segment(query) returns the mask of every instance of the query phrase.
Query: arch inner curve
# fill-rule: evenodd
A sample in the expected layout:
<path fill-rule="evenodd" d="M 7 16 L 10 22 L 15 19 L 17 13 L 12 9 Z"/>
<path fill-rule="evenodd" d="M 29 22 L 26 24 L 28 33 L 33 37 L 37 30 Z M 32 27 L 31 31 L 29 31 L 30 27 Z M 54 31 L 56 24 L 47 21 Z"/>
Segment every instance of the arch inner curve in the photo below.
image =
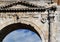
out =
<path fill-rule="evenodd" d="M 32 27 L 31 25 L 23 24 L 22 23 L 14 23 L 14 24 L 9 25 L 4 28 L 0 32 L 1 33 L 1 36 L 0 36 L 1 38 L 0 39 L 1 42 L 7 42 L 7 40 L 9 41 L 10 40 L 10 42 L 14 41 L 13 42 L 21 42 L 22 41 L 22 42 L 24 42 L 24 40 L 26 41 L 29 42 L 30 39 L 30 42 L 35 42 L 36 41 L 36 42 L 42 42 L 42 40 L 38 32 L 34 29 L 34 27 Z M 29 36 L 26 38 L 26 37 L 21 37 L 22 35 Z M 15 39 L 12 39 L 8 37 L 11 37 Z M 14 38 L 14 34 L 16 35 L 15 38 Z M 21 39 L 18 39 L 19 37 L 21 37 Z M 25 39 L 28 39 L 28 40 L 25 40 Z M 21 35 L 22 32 L 22 35 Z M 32 40 L 32 39 L 34 39 Z M 19 31 L 19 32 L 18 32 Z M 12 35 L 12 36 L 11 36 Z M 19 35 L 20 35 L 20 36 Z M 19 36 L 19 37 L 18 36 Z M 30 38 L 29 37 L 30 37 Z M 24 39 L 25 38 L 25 39 Z M 15 41 L 14 40 L 15 40 Z M 21 41 L 20 40 L 21 40 Z"/>

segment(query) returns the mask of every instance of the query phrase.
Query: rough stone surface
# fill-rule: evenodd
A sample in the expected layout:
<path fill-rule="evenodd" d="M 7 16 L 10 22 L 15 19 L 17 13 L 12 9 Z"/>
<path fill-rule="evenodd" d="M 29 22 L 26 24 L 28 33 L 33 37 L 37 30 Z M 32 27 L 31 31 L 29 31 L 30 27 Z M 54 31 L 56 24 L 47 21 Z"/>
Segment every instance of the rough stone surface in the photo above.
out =
<path fill-rule="evenodd" d="M 22 13 L 24 12 L 20 12 L 18 13 L 0 13 L 0 30 L 7 26 L 12 24 L 15 23 L 21 23 L 28 24 L 29 26 L 29 24 L 35 28 L 38 32 L 40 35 L 42 39 L 42 42 L 48 42 L 48 33 L 49 35 L 48 28 L 49 30 L 48 20 L 46 19 L 47 17 L 45 16 L 49 13 L 46 13 L 48 12 L 43 12 L 43 14 L 45 13 L 45 15 L 43 15 L 43 16 L 44 20 L 42 21 L 46 22 L 44 24 L 41 22 L 42 18 L 41 15 L 42 17 L 41 13 L 42 14 L 41 12 L 30 12 Z M 51 42 L 60 42 L 60 23 L 59 18 L 60 20 L 59 15 L 60 14 L 56 14 L 60 12 L 57 12 L 55 15 L 55 19 L 53 20 L 56 20 L 51 23 Z M 17 20 L 15 14 L 17 14 L 19 18 L 19 20 Z M 6 6 L 6 3 L 4 3 L 0 6 L 3 6 L 5 4 Z M 0 3 L 2 3 L 1 1 Z M 9 4 L 10 4 L 10 3 L 9 2 Z M 13 6 L 13 8 L 14 8 L 14 7 Z"/>

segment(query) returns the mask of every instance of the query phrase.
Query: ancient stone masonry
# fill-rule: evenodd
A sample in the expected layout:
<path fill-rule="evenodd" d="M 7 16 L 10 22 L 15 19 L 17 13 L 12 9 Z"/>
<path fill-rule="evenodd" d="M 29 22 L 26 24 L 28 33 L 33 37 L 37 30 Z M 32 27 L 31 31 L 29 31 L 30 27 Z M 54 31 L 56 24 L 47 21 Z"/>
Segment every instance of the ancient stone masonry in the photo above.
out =
<path fill-rule="evenodd" d="M 50 4 L 45 3 L 44 5 L 39 4 L 37 3 L 36 5 L 36 1 L 32 2 L 33 1 L 19 1 L 15 2 L 17 1 L 13 2 L 8 2 L 9 1 L 5 2 L 6 1 L 2 2 L 4 1 L 0 2 L 1 3 L 0 7 L 0 35 L 1 39 L 0 37 L 0 42 L 2 42 L 3 35 L 2 37 L 3 33 L 1 31 L 4 31 L 5 28 L 5 31 L 7 26 L 9 28 L 10 25 L 19 23 L 23 24 L 30 25 L 33 27 L 34 27 L 34 28 L 38 33 L 40 37 L 41 35 L 42 42 L 49 42 L 49 18 L 51 23 L 50 27 L 51 25 L 50 29 L 51 27 L 50 32 L 51 32 L 50 35 L 50 42 L 58 42 L 60 41 L 56 39 L 58 39 L 57 36 L 58 35 L 60 34 L 59 32 L 58 34 L 57 26 L 58 22 L 57 21 L 57 16 L 59 15 L 56 15 L 58 11 L 56 11 L 56 8 L 57 4 L 56 3 Z M 59 18 L 58 19 L 60 22 Z M 7 3 L 7 6 L 6 4 Z M 4 5 L 3 6 L 3 4 L 4 4 Z M 48 16 L 48 14 L 49 14 L 49 15 Z M 12 25 L 12 27 L 13 27 L 13 26 Z M 27 27 L 27 26 L 26 25 L 26 27 Z M 14 28 L 15 28 L 15 27 L 14 26 Z M 58 29 L 59 29 L 59 28 L 58 27 Z"/>

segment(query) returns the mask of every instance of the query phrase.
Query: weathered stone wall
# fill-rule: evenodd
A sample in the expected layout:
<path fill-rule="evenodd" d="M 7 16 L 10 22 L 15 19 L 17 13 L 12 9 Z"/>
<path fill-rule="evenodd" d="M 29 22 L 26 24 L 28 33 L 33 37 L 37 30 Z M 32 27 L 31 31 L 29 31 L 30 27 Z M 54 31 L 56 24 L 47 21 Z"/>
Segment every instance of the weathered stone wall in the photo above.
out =
<path fill-rule="evenodd" d="M 33 12 L 32 13 L 0 13 L 0 15 L 2 15 L 2 16 L 0 16 L 0 30 L 3 29 L 4 27 L 14 23 L 24 23 L 29 25 L 29 24 L 32 25 L 38 32 L 41 35 L 41 38 L 42 38 L 42 42 L 48 42 L 48 23 L 47 22 L 43 24 L 43 23 L 42 24 L 40 20 L 41 20 L 41 16 L 40 13 L 37 13 L 35 12 L 35 13 Z M 13 15 L 16 14 L 19 16 L 19 20 L 18 21 L 16 20 L 16 16 Z M 2 14 L 3 14 L 3 15 Z M 10 15 L 9 15 L 10 14 Z"/>
<path fill-rule="evenodd" d="M 37 30 L 40 35 L 42 39 L 42 42 L 48 42 L 48 33 L 49 35 L 48 29 L 49 29 L 47 17 L 47 13 L 43 12 L 42 13 L 40 12 L 25 12 L 27 13 L 23 12 L 25 13 L 19 12 L 17 13 L 17 12 L 15 13 L 0 13 L 0 30 L 9 25 L 16 23 L 21 23 L 28 24 L 29 26 L 29 24 L 35 28 L 36 30 L 36 32 Z M 57 17 L 56 12 L 55 14 L 56 18 L 55 16 L 55 22 L 54 20 L 51 24 L 51 42 L 60 42 L 60 36 L 59 38 L 60 32 L 59 26 L 60 28 L 59 24 L 60 22 L 57 21 L 58 18 Z M 7 2 L 4 3 L 4 1 L 2 6 L 6 5 Z M 20 18 L 17 20 L 16 15 L 16 13 L 18 17 Z M 43 24 L 41 21 L 41 20 L 44 22 Z M 44 20 L 41 19 L 44 18 Z M 1 1 L 0 3 L 2 3 Z M 11 2 L 10 1 L 10 3 L 11 3 Z M 52 5 L 51 4 L 51 6 L 52 6 Z M 58 14 L 58 16 L 59 16 L 59 15 Z"/>
<path fill-rule="evenodd" d="M 60 11 L 57 11 L 56 16 L 55 20 L 56 18 L 55 24 L 56 24 L 55 28 L 57 29 L 55 29 L 56 33 L 56 37 L 55 35 L 56 42 L 60 42 Z"/>
<path fill-rule="evenodd" d="M 9 25 L 16 23 L 21 23 L 28 24 L 29 26 L 29 24 L 35 28 L 36 30 L 36 32 L 37 30 L 40 35 L 42 39 L 42 42 L 48 42 L 48 32 L 49 34 L 48 30 L 49 28 L 48 24 L 48 20 L 43 20 L 47 22 L 43 23 L 41 22 L 42 18 L 41 16 L 44 16 L 42 17 L 46 19 L 47 18 L 46 15 L 47 15 L 45 11 L 44 13 L 38 12 L 29 12 L 25 13 L 19 12 L 19 13 L 0 13 L 0 30 Z M 57 30 L 58 29 L 57 26 L 57 21 L 56 21 L 55 21 L 51 23 L 51 42 L 54 42 L 52 41 L 56 42 L 57 40 L 57 36 L 55 35 L 60 35 L 56 33 L 58 33 Z M 16 19 L 16 14 L 17 14 L 17 15 L 19 18 L 19 20 Z M 54 19 L 56 20 L 56 18 Z"/>

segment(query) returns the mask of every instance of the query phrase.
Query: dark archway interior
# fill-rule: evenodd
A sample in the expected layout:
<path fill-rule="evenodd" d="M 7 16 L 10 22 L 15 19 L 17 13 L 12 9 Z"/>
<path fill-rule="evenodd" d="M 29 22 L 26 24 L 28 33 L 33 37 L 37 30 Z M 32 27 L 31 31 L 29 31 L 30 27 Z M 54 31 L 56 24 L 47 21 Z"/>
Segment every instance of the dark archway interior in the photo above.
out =
<path fill-rule="evenodd" d="M 0 31 L 0 42 L 2 42 L 2 41 L 6 35 L 15 30 L 20 29 L 26 29 L 30 30 L 34 32 L 41 38 L 39 34 L 35 29 L 33 29 L 35 28 L 30 25 L 19 23 L 15 23 L 10 25 L 9 25 L 5 27 L 1 30 Z"/>

